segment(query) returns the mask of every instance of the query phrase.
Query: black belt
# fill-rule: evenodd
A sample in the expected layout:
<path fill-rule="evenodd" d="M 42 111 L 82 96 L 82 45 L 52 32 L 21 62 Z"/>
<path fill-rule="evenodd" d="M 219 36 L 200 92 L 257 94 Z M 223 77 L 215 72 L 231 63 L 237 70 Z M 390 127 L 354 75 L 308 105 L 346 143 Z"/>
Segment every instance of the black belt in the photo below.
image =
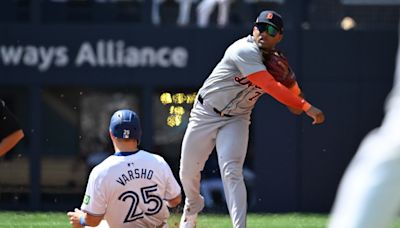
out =
<path fill-rule="evenodd" d="M 225 114 L 217 109 L 216 108 L 212 108 L 214 109 L 212 110 L 221 116 L 226 117 L 233 117 L 233 115 Z M 203 106 L 204 98 L 203 100 L 202 96 L 198 95 L 198 100 Z"/>

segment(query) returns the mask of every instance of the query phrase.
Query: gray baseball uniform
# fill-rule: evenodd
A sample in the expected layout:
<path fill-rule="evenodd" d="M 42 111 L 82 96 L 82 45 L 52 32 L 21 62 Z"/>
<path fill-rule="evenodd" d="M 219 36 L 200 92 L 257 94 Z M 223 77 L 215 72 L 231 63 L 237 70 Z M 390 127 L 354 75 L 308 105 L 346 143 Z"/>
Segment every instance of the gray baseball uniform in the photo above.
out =
<path fill-rule="evenodd" d="M 233 43 L 226 51 L 223 57 L 199 91 L 197 100 L 194 104 L 187 129 L 183 141 L 180 168 L 180 177 L 186 197 L 184 211 L 190 215 L 200 212 L 204 206 L 204 201 L 200 193 L 200 184 L 201 172 L 214 147 L 216 147 L 227 204 L 232 221 L 234 227 L 246 227 L 247 195 L 242 172 L 243 165 L 247 150 L 250 119 L 250 115 L 257 100 L 265 91 L 251 84 L 246 76 L 266 69 L 262 62 L 260 50 L 251 35 Z"/>

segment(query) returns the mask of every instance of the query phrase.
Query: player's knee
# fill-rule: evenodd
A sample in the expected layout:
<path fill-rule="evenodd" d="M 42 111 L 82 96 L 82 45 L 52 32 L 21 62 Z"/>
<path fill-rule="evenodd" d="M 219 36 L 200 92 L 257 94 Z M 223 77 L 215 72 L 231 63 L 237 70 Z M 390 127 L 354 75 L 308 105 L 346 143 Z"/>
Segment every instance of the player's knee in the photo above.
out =
<path fill-rule="evenodd" d="M 232 181 L 243 181 L 243 170 L 241 165 L 233 163 L 229 163 L 223 167 L 223 171 L 222 174 L 224 179 Z"/>

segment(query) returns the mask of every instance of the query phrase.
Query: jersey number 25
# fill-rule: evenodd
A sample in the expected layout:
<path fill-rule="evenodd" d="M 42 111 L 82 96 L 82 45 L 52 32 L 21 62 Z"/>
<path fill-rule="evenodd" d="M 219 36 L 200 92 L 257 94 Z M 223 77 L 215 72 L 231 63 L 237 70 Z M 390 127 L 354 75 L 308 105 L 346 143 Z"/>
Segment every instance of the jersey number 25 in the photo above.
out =
<path fill-rule="evenodd" d="M 144 187 L 140 189 L 141 194 L 141 198 L 144 204 L 149 204 L 153 202 L 154 203 L 154 207 L 148 207 L 146 211 L 140 211 L 142 212 L 137 211 L 137 206 L 141 203 L 139 195 L 136 192 L 132 191 L 127 191 L 121 194 L 118 198 L 118 200 L 125 201 L 129 200 L 127 199 L 131 199 L 131 204 L 128 212 L 125 218 L 124 223 L 126 223 L 131 222 L 144 217 L 144 215 L 150 216 L 156 214 L 161 210 L 163 203 L 162 199 L 158 196 L 151 193 L 157 191 L 157 185 L 153 185 L 151 186 Z"/>

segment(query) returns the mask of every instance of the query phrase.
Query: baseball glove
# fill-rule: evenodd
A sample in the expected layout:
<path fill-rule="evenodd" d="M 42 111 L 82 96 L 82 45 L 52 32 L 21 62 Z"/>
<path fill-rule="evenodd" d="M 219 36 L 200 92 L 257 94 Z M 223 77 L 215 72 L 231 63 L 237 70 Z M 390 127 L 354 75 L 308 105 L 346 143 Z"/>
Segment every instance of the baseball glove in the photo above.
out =
<path fill-rule="evenodd" d="M 284 85 L 285 87 L 290 88 L 295 84 L 296 80 L 296 79 L 295 75 L 288 62 L 288 60 L 280 51 L 276 50 L 274 50 L 267 52 L 263 52 L 263 62 L 266 67 L 268 71 L 274 78 L 277 81 Z"/>
<path fill-rule="evenodd" d="M 267 52 L 263 52 L 263 62 L 267 69 L 269 73 L 273 76 L 275 80 L 279 82 L 283 85 L 288 88 L 292 88 L 296 83 L 296 77 L 288 62 L 288 60 L 281 52 L 277 50 L 272 50 L 274 51 Z M 300 115 L 303 111 L 304 110 L 293 108 L 288 106 L 289 111 L 293 113 L 293 114 Z M 300 97 L 304 97 L 302 93 L 299 94 Z"/>

